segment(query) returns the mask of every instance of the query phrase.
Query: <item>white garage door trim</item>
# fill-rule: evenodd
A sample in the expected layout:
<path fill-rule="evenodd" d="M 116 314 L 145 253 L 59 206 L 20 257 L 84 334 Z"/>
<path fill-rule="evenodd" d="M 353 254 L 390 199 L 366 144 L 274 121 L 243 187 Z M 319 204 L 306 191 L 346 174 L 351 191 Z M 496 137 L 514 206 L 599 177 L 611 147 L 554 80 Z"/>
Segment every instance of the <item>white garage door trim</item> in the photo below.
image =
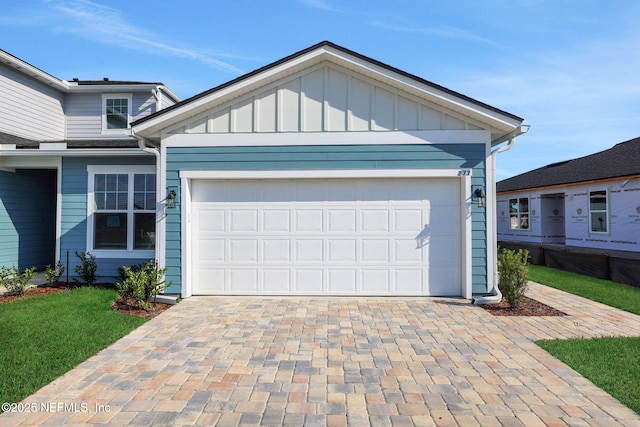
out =
<path fill-rule="evenodd" d="M 208 179 L 206 180 L 225 179 L 284 179 L 379 178 L 458 178 L 460 183 L 460 206 L 464 207 L 464 213 L 461 217 L 460 229 L 463 236 L 461 240 L 461 267 L 462 288 L 459 293 L 466 298 L 471 298 L 471 190 L 470 186 L 471 178 L 471 169 L 397 169 L 389 170 L 313 170 L 279 171 L 180 171 L 181 187 L 182 243 L 181 247 L 182 265 L 182 298 L 191 297 L 193 290 L 193 260 L 191 246 L 192 226 L 191 215 L 192 201 L 191 192 L 193 180 Z"/>

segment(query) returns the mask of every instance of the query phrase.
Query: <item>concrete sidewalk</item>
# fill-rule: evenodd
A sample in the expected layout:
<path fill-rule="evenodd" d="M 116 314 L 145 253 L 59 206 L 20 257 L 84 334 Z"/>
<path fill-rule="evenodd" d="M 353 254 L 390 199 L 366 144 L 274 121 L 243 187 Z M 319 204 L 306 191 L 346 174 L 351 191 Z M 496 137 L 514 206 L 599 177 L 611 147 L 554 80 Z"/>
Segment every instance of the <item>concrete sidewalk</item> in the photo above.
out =
<path fill-rule="evenodd" d="M 562 317 L 496 317 L 466 300 L 446 298 L 191 297 L 146 324 L 26 399 L 23 403 L 36 411 L 0 414 L 1 425 L 48 424 L 175 425 L 352 426 L 427 426 L 431 425 L 496 426 L 552 426 L 573 425 L 640 426 L 640 417 L 533 343 L 537 339 L 588 337 L 617 335 L 640 336 L 640 317 L 544 286 L 531 283 L 529 295 L 570 315 Z"/>

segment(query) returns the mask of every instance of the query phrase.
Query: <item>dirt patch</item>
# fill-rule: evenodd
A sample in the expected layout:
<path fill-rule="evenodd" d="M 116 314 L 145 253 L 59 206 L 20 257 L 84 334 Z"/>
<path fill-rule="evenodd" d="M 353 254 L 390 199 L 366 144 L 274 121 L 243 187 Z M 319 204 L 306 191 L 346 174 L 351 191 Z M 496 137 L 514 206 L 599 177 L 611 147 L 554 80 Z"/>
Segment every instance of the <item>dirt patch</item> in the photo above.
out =
<path fill-rule="evenodd" d="M 0 295 L 0 304 L 10 302 L 19 299 L 34 297 L 53 293 L 63 291 L 65 290 L 65 288 L 55 287 L 32 287 L 27 289 L 24 296 L 18 296 Z"/>
<path fill-rule="evenodd" d="M 525 298 L 524 302 L 518 307 L 512 308 L 503 298 L 501 302 L 496 304 L 483 304 L 479 306 L 496 316 L 566 316 L 566 313 L 560 311 L 554 308 L 529 298 Z"/>
<path fill-rule="evenodd" d="M 147 311 L 139 307 L 130 299 L 126 299 L 118 298 L 112 305 L 113 308 L 120 313 L 124 314 L 152 319 L 171 307 L 173 305 L 162 303 L 150 303 Z"/>

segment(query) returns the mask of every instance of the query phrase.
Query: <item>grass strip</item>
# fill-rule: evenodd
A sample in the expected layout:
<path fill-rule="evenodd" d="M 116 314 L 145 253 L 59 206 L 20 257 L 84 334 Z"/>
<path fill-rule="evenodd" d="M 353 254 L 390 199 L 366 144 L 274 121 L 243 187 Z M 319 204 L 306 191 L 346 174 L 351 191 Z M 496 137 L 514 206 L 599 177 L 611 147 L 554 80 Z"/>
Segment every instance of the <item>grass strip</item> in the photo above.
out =
<path fill-rule="evenodd" d="M 575 370 L 635 412 L 640 414 L 640 337 L 619 337 L 615 338 L 578 339 L 562 340 L 542 340 L 535 343 Z"/>
<path fill-rule="evenodd" d="M 542 266 L 533 265 L 529 265 L 529 280 L 554 288 L 590 299 L 628 312 L 640 315 L 640 288 L 622 284 L 611 281 L 578 274 Z"/>
<path fill-rule="evenodd" d="M 121 314 L 114 311 L 110 306 L 116 297 L 116 291 L 109 289 L 87 288 L 79 288 L 38 297 L 23 299 L 0 305 L 0 387 L 0 402 L 18 402 L 52 381 L 146 322 L 146 319 Z"/>

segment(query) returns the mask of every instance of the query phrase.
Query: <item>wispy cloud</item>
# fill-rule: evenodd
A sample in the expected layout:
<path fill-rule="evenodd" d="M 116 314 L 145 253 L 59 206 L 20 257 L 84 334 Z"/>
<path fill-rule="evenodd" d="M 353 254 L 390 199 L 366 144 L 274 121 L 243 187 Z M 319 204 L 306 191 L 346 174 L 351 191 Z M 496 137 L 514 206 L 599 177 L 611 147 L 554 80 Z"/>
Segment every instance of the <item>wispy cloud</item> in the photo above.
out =
<path fill-rule="evenodd" d="M 182 46 L 170 40 L 163 40 L 160 36 L 128 22 L 126 17 L 120 10 L 93 2 L 89 0 L 42 0 L 45 7 L 51 12 L 46 19 L 41 13 L 39 19 L 22 20 L 18 19 L 3 19 L 1 23 L 24 26 L 45 26 L 57 32 L 71 33 L 81 37 L 105 44 L 116 45 L 123 48 L 138 50 L 157 55 L 170 56 L 195 60 L 216 69 L 233 74 L 242 74 L 243 70 L 220 58 L 241 58 L 228 54 L 186 46 Z"/>
<path fill-rule="evenodd" d="M 476 42 L 494 45 L 495 43 L 489 39 L 477 35 L 468 30 L 460 28 L 449 26 L 423 27 L 413 27 L 389 24 L 382 21 L 372 21 L 371 25 L 384 29 L 399 32 L 418 34 L 429 35 L 450 39 Z"/>
<path fill-rule="evenodd" d="M 325 11 L 331 12 L 344 13 L 348 13 L 346 10 L 336 7 L 329 2 L 322 0 L 298 0 L 303 4 L 309 7 Z"/>

